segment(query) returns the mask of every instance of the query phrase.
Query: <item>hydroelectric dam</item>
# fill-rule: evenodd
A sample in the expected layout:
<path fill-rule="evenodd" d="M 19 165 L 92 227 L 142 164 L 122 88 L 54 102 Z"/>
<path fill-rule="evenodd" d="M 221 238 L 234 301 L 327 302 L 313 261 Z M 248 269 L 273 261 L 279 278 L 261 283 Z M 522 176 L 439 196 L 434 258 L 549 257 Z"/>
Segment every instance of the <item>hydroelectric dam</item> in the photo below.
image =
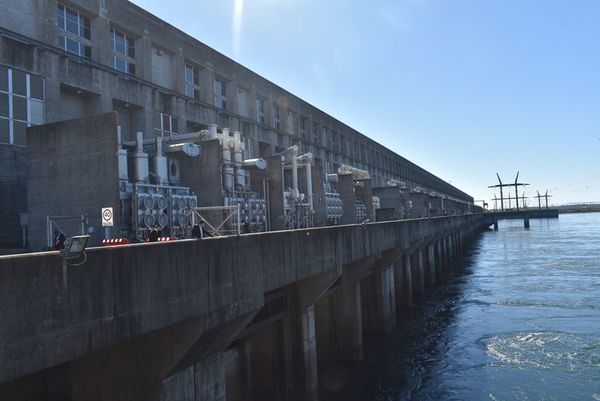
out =
<path fill-rule="evenodd" d="M 0 257 L 0 309 L 2 316 L 0 335 L 0 399 L 5 400 L 314 400 L 318 399 L 320 366 L 360 361 L 363 356 L 363 333 L 387 331 L 396 323 L 396 308 L 410 306 L 415 295 L 434 284 L 476 233 L 494 223 L 486 214 L 464 215 L 249 234 L 238 236 L 88 249 L 85 265 L 71 266 L 56 252 Z"/>

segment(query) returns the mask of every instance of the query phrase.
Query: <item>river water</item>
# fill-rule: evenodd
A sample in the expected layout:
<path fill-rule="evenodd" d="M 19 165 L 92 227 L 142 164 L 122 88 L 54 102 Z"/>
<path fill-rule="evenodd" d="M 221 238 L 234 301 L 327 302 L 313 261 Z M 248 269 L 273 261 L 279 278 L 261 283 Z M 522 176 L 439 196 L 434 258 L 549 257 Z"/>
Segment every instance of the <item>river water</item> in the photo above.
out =
<path fill-rule="evenodd" d="M 454 273 L 436 288 L 428 291 L 423 301 L 410 311 L 403 314 L 399 323 L 388 335 L 367 338 L 365 362 L 353 371 L 351 383 L 343 392 L 331 398 L 338 400 L 600 400 L 600 213 L 561 215 L 559 219 L 531 220 L 530 230 L 524 230 L 522 221 L 500 221 L 499 232 L 487 231 L 477 239 L 463 257 L 454 264 Z"/>

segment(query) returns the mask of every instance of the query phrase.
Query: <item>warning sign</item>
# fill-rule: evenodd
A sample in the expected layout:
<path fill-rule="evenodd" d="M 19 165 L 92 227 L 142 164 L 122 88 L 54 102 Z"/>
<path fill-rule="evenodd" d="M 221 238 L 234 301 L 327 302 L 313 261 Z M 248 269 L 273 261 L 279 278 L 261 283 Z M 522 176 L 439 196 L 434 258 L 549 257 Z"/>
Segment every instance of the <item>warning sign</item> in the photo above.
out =
<path fill-rule="evenodd" d="M 113 227 L 113 208 L 102 208 L 102 226 L 105 227 Z"/>

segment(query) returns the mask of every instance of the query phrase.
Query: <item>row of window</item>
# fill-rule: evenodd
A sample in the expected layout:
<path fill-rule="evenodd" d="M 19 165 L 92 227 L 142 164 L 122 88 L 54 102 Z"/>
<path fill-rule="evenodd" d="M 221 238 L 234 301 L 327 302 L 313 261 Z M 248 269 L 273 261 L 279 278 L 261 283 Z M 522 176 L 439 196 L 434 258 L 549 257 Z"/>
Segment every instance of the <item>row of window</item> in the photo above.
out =
<path fill-rule="evenodd" d="M 57 9 L 57 24 L 59 28 L 59 33 L 57 39 L 57 45 L 64 50 L 84 58 L 91 59 L 92 48 L 91 35 L 91 19 L 77 11 L 58 2 Z M 130 74 L 135 74 L 135 40 L 117 29 L 110 28 L 111 64 L 113 68 L 122 72 Z"/>
<path fill-rule="evenodd" d="M 43 78 L 0 65 L 0 143 L 4 143 L 20 145 L 26 145 L 26 127 L 44 123 L 44 105 L 45 91 Z"/>
<path fill-rule="evenodd" d="M 27 127 L 44 123 L 44 79 L 36 75 L 29 74 L 0 65 L 0 143 L 6 143 L 18 145 L 25 145 L 26 141 L 25 134 Z"/>
<path fill-rule="evenodd" d="M 91 58 L 92 45 L 91 40 L 91 19 L 76 10 L 59 3 L 57 7 L 57 24 L 59 28 L 58 46 L 67 51 L 82 57 Z M 324 145 L 347 156 L 366 163 L 368 158 L 375 166 L 389 171 L 394 167 L 401 168 L 388 158 L 377 157 L 373 151 L 368 151 L 364 146 L 354 142 L 354 148 L 348 148 L 345 138 L 341 136 L 339 142 L 336 133 L 321 125 L 317 122 L 313 122 L 312 131 L 312 142 L 318 145 Z M 110 28 L 111 65 L 114 69 L 129 74 L 136 74 L 136 44 L 135 39 L 115 28 Z M 0 132 L 4 135 L 3 141 L 19 142 L 21 127 L 14 128 L 15 124 L 30 123 L 21 106 L 25 101 L 15 95 L 10 100 L 10 107 L 7 91 L 4 95 L 0 94 L 0 113 L 0 117 L 13 122 L 13 128 L 0 128 Z M 185 95 L 200 100 L 202 90 L 200 74 L 200 68 L 190 63 L 186 63 L 184 71 L 185 87 Z M 216 108 L 228 110 L 227 81 L 217 77 L 213 82 L 214 104 Z M 297 120 L 297 133 L 293 132 L 296 128 L 295 113 L 289 111 L 288 116 L 288 130 L 304 139 L 308 139 L 309 130 L 307 117 L 301 114 Z M 178 132 L 177 119 L 166 114 L 156 113 L 154 128 L 162 133 Z M 261 124 L 266 124 L 265 100 L 258 96 L 255 100 L 255 120 Z M 276 102 L 272 104 L 271 124 L 274 129 L 281 129 L 280 109 Z M 246 92 L 239 89 L 238 98 L 240 113 L 246 114 Z M 33 114 L 39 113 L 39 105 L 33 104 Z M 7 117 L 9 109 L 15 117 Z M 27 98 L 26 103 L 31 103 L 33 98 Z M 34 121 L 40 121 L 39 117 L 33 116 Z M 27 110 L 32 106 L 28 105 Z"/>

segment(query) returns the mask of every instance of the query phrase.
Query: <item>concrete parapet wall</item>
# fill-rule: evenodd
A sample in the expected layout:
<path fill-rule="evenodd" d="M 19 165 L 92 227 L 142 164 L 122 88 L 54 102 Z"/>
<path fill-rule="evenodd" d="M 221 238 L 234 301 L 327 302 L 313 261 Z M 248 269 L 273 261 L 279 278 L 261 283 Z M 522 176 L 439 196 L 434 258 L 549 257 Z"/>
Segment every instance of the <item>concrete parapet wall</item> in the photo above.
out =
<path fill-rule="evenodd" d="M 27 152 L 24 147 L 4 144 L 0 144 L 0 228 L 0 247 L 22 247 L 22 237 L 19 214 L 27 211 L 26 185 L 27 175 Z"/>
<path fill-rule="evenodd" d="M 328 271 L 341 274 L 343 266 L 391 249 L 410 249 L 463 229 L 471 231 L 487 226 L 482 215 L 461 216 L 387 222 L 254 234 L 232 237 L 88 249 L 86 263 L 81 266 L 66 266 L 57 252 L 0 257 L 0 308 L 3 323 L 0 332 L 0 383 L 20 377 L 133 340 L 138 337 L 194 317 L 202 317 L 202 330 L 206 331 L 261 307 L 264 302 L 264 293 Z"/>

